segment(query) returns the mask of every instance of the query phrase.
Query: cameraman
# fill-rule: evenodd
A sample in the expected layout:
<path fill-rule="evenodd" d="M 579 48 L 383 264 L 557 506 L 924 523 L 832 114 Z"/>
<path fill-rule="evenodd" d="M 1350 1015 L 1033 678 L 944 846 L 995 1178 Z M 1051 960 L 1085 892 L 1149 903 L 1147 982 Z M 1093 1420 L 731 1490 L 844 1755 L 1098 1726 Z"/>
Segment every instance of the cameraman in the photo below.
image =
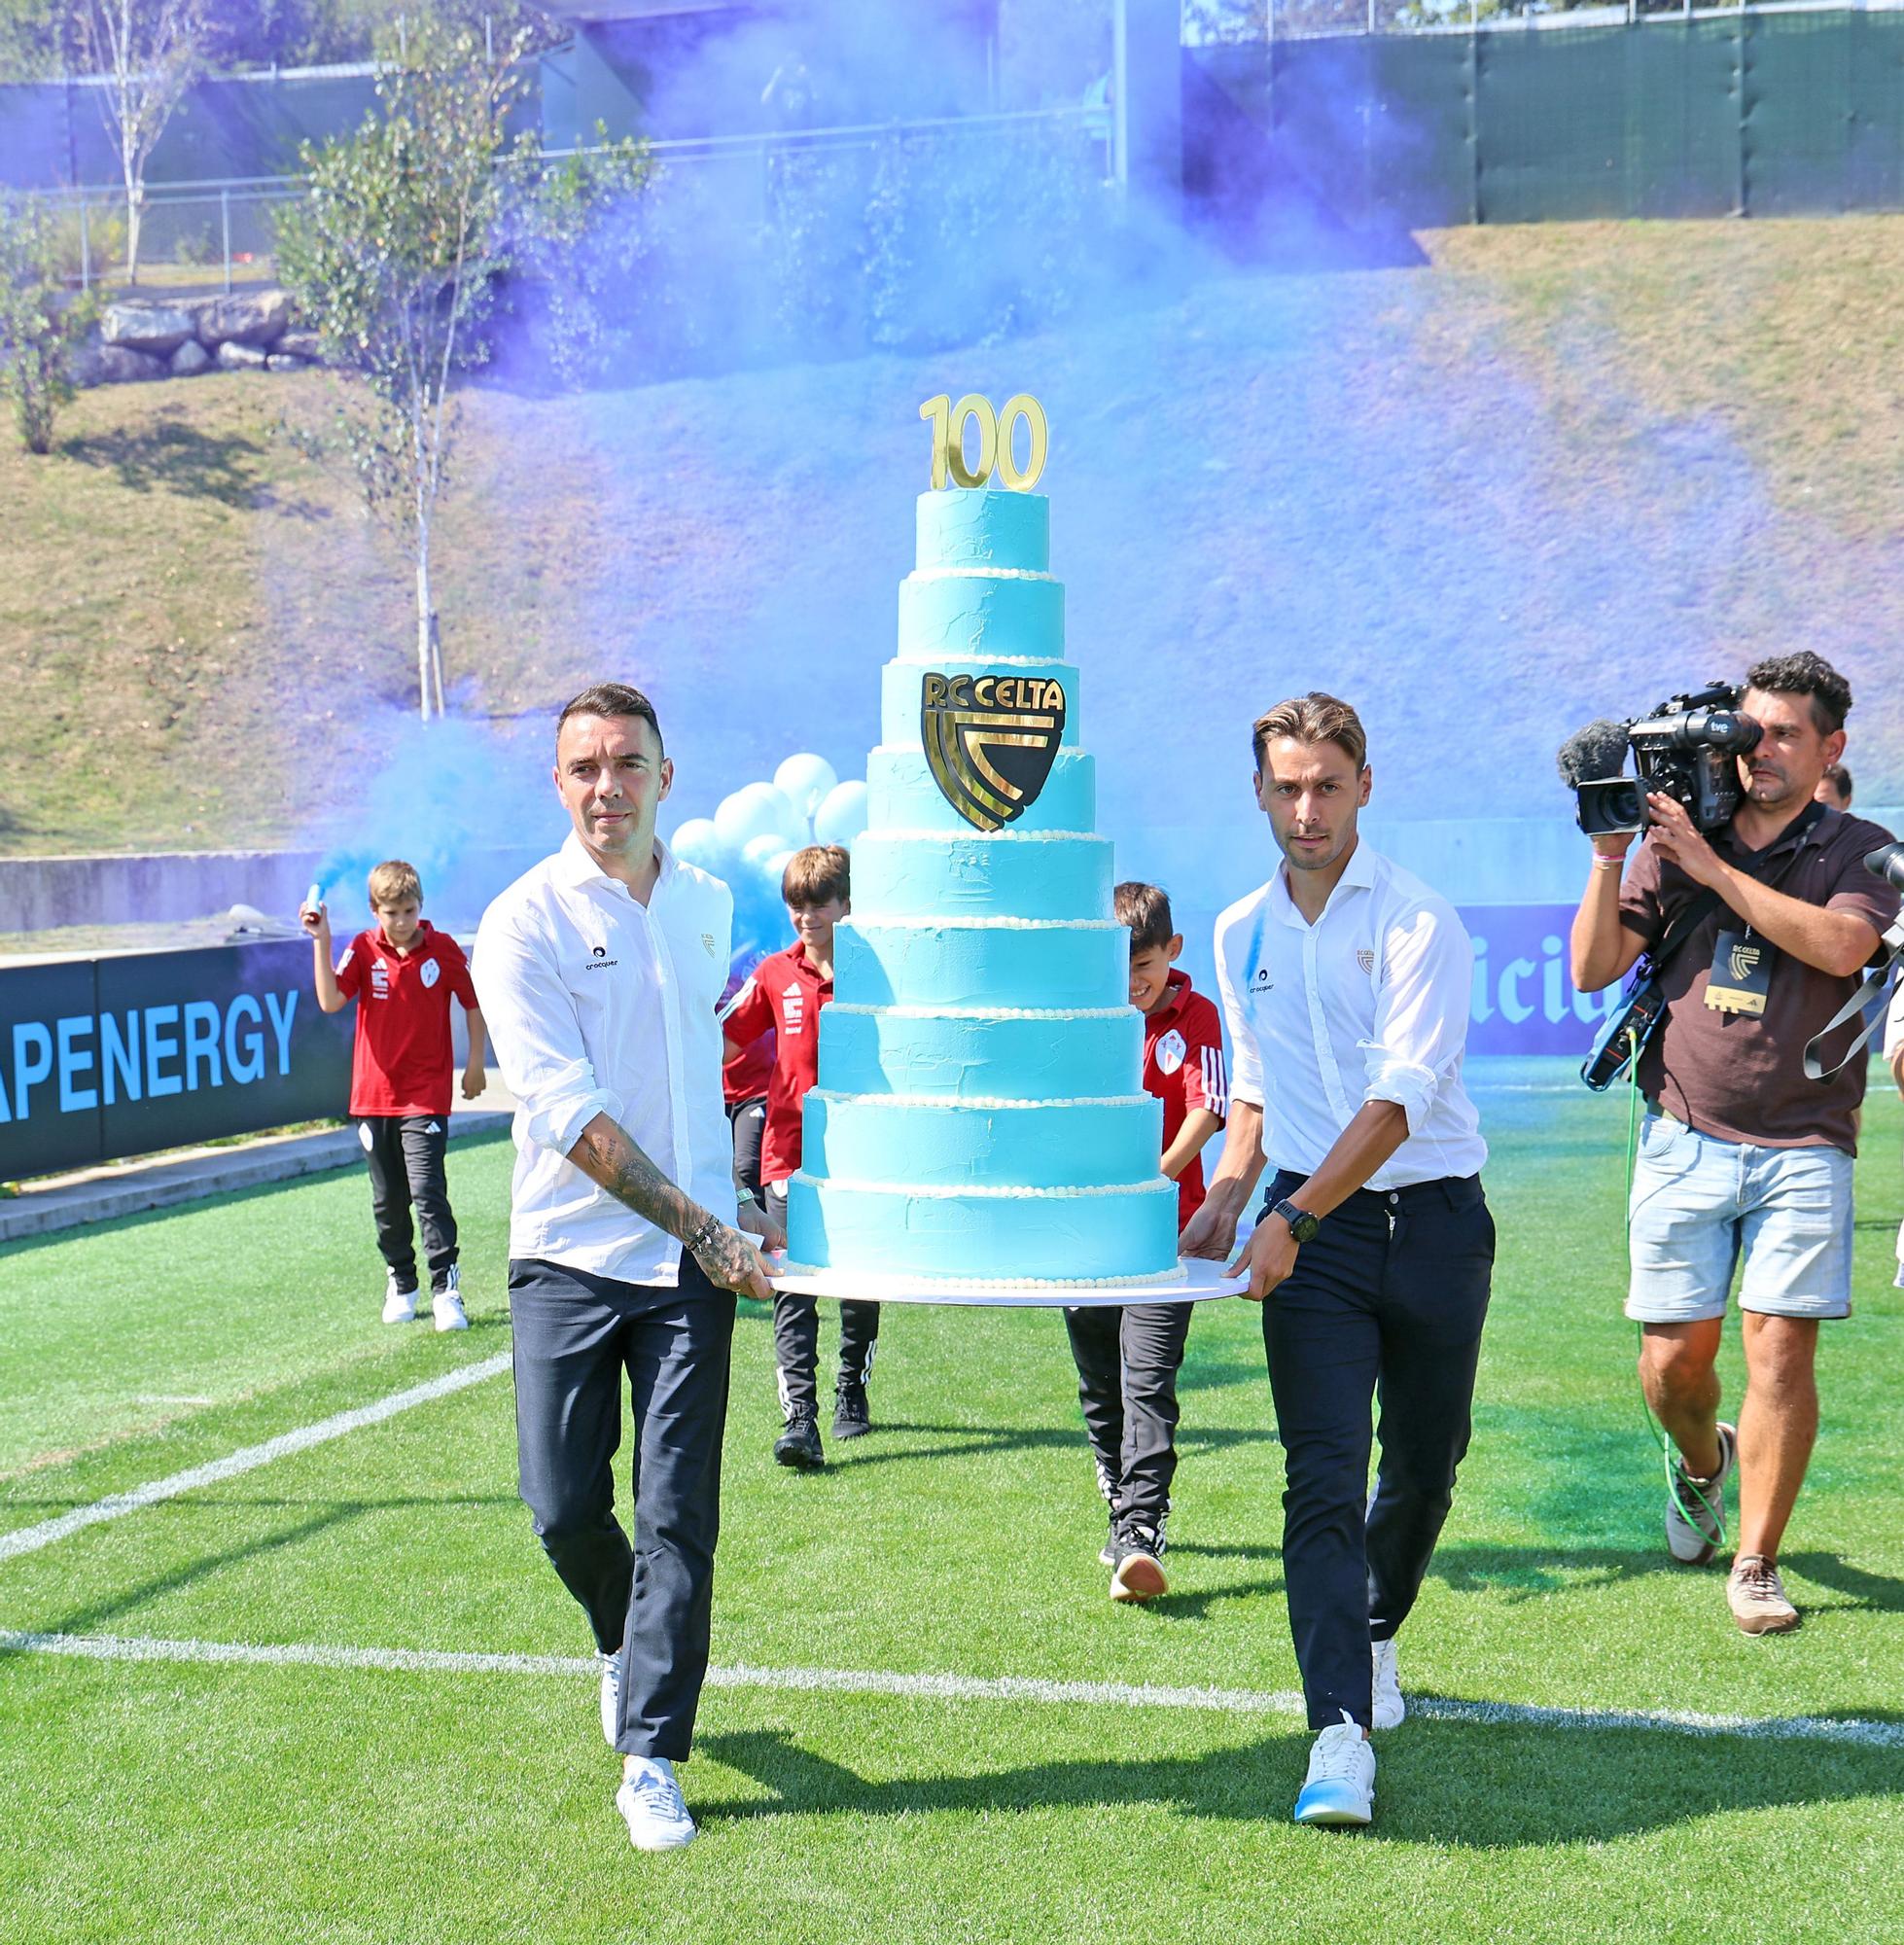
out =
<path fill-rule="evenodd" d="M 1651 827 L 1621 885 L 1631 833 L 1595 835 L 1593 869 L 1571 934 L 1572 976 L 1583 992 L 1613 984 L 1708 890 L 1718 898 L 1660 973 L 1668 1009 L 1639 1063 L 1638 1083 L 1647 1097 L 1630 1210 L 1631 1285 L 1626 1313 L 1642 1324 L 1640 1374 L 1647 1401 L 1677 1450 L 1664 1518 L 1672 1557 L 1703 1565 L 1725 1539 L 1725 1491 L 1736 1462 L 1740 1474 L 1738 1538 L 1727 1602 L 1745 1633 L 1785 1632 L 1800 1623 L 1777 1572 L 1778 1552 L 1815 1440 L 1818 1416 L 1814 1365 L 1818 1320 L 1849 1315 L 1852 1158 L 1866 1062 L 1853 1060 L 1822 1085 L 1805 1079 L 1801 1052 L 1849 996 L 1897 909 L 1897 896 L 1863 868 L 1863 855 L 1886 838 L 1878 827 L 1812 801 L 1821 776 L 1843 752 L 1851 686 L 1830 664 L 1809 651 L 1762 661 L 1749 671 L 1741 709 L 1762 726 L 1761 741 L 1738 761 L 1744 798 L 1728 824 L 1703 836 L 1675 798 L 1650 795 Z M 1747 1382 L 1736 1428 L 1719 1421 L 1715 1362 L 1733 1270 L 1743 1250 L 1745 1265 L 1740 1295 Z"/>

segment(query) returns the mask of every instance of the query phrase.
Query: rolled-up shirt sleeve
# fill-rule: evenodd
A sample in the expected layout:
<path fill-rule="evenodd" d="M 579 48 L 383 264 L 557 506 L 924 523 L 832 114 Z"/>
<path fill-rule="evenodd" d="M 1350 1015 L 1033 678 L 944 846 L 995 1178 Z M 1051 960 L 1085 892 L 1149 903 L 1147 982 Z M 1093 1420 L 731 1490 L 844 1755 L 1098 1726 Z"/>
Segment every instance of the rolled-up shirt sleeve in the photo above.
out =
<path fill-rule="evenodd" d="M 1473 960 L 1470 939 L 1452 909 L 1423 904 L 1400 916 L 1389 929 L 1384 945 L 1384 972 L 1376 1004 L 1373 1036 L 1359 1043 L 1365 1059 L 1364 1104 L 1383 1100 L 1402 1107 L 1411 1137 L 1423 1128 L 1444 1079 L 1453 1072 L 1464 1048 L 1469 1012 Z"/>
<path fill-rule="evenodd" d="M 1236 991 L 1229 962 L 1227 937 L 1220 922 L 1215 939 L 1215 955 L 1221 1010 L 1230 1041 L 1229 1100 L 1261 1108 L 1265 1097 L 1259 1049 Z"/>
<path fill-rule="evenodd" d="M 621 1106 L 613 1092 L 601 1086 L 584 1043 L 574 1000 L 559 975 L 551 941 L 518 913 L 500 919 L 492 910 L 478 931 L 474 967 L 475 981 L 496 1064 L 522 1115 L 530 1139 L 566 1158 L 587 1123 L 599 1114 L 617 1116 Z"/>

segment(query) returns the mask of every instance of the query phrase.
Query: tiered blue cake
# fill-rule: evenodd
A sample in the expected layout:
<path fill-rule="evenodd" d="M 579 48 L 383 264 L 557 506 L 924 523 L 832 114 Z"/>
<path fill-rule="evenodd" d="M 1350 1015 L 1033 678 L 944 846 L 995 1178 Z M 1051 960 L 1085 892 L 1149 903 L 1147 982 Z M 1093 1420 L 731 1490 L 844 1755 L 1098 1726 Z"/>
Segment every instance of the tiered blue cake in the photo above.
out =
<path fill-rule="evenodd" d="M 1064 659 L 1063 586 L 1048 574 L 1048 501 L 1025 492 L 949 489 L 919 498 L 917 568 L 900 585 L 899 655 L 883 669 L 881 744 L 868 756 L 869 827 L 852 848 L 852 915 L 835 932 L 835 1001 L 822 1013 L 818 1086 L 806 1096 L 802 1170 L 789 1185 L 790 1261 L 801 1266 L 916 1282 L 1111 1285 L 1176 1274 L 1177 1188 L 1158 1174 L 1162 1106 L 1141 1088 L 1142 1017 L 1128 1003 L 1128 932 L 1112 918 L 1112 845 L 1095 833 L 1094 760 L 1077 747 L 1078 672 Z"/>

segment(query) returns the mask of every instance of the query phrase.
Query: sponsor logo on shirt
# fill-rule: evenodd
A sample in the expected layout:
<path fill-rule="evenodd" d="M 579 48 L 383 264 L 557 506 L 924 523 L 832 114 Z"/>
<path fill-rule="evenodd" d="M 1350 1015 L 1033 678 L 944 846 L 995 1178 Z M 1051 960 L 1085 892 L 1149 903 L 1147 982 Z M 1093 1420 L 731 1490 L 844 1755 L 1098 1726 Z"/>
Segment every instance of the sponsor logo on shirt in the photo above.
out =
<path fill-rule="evenodd" d="M 1270 990 L 1272 985 L 1271 975 L 1268 967 L 1258 966 L 1254 971 L 1252 981 L 1252 990 L 1260 992 Z"/>
<path fill-rule="evenodd" d="M 390 983 L 388 967 L 380 960 L 373 960 L 370 971 L 370 984 L 372 996 L 376 998 L 385 998 L 389 997 Z"/>
<path fill-rule="evenodd" d="M 803 1031 L 804 996 L 798 982 L 789 983 L 783 994 L 784 1017 L 784 1031 L 790 1036 L 797 1036 Z"/>
<path fill-rule="evenodd" d="M 423 963 L 420 972 L 421 983 L 426 989 L 433 988 L 438 982 L 441 976 L 440 963 L 431 957 Z"/>
<path fill-rule="evenodd" d="M 1179 1031 L 1173 1029 L 1160 1038 L 1155 1048 L 1155 1060 L 1160 1074 L 1167 1077 L 1176 1073 L 1182 1064 L 1187 1052 L 1186 1043 Z"/>
<path fill-rule="evenodd" d="M 591 958 L 583 964 L 583 971 L 607 970 L 617 965 L 618 961 L 608 956 L 607 947 L 601 943 L 591 947 Z"/>

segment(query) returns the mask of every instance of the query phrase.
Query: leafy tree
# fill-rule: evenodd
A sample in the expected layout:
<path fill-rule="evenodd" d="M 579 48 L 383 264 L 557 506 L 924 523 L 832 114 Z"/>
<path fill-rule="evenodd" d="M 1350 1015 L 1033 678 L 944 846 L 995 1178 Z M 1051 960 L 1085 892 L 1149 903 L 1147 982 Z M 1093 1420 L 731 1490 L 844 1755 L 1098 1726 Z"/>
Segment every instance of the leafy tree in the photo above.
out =
<path fill-rule="evenodd" d="M 360 377 L 339 411 L 335 442 L 300 441 L 314 455 L 341 446 L 370 511 L 402 536 L 414 569 L 418 706 L 423 719 L 444 712 L 444 684 L 432 589 L 432 536 L 457 436 L 456 376 L 486 361 L 498 279 L 539 244 L 573 248 L 589 206 L 639 186 L 647 167 L 641 149 L 629 142 L 600 150 L 582 167 L 546 168 L 531 134 L 511 139 L 506 124 L 526 84 L 520 64 L 533 29 L 523 24 L 492 46 L 476 28 L 429 16 L 380 42 L 379 106 L 355 136 L 301 151 L 311 193 L 278 214 L 278 269 L 334 363 Z"/>
<path fill-rule="evenodd" d="M 41 455 L 51 451 L 55 414 L 74 395 L 68 365 L 71 351 L 92 325 L 96 312 L 90 297 L 67 297 L 61 268 L 59 240 L 45 208 L 31 199 L 0 199 L 0 389 L 13 399 L 22 440 L 28 450 Z"/>
<path fill-rule="evenodd" d="M 126 201 L 126 273 L 128 282 L 136 283 L 147 163 L 169 119 L 204 67 L 207 29 L 206 0 L 82 0 L 77 17 L 79 44 L 85 59 L 102 78 L 98 102 L 121 164 Z"/>

